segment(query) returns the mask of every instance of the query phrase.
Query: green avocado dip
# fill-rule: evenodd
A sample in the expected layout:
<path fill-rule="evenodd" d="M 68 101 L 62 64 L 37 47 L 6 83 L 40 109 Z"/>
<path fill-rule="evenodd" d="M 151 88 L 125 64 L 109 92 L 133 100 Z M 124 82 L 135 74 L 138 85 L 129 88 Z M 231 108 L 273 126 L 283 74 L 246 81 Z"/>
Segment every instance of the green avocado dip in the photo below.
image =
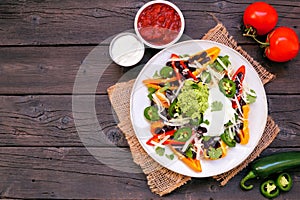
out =
<path fill-rule="evenodd" d="M 200 82 L 201 83 L 195 83 L 194 81 L 190 80 L 186 80 L 178 96 L 178 100 L 177 105 L 180 109 L 182 113 L 189 117 L 193 119 L 201 119 L 201 113 L 204 113 L 207 109 L 209 105 L 208 102 L 209 90 L 207 86 Z"/>

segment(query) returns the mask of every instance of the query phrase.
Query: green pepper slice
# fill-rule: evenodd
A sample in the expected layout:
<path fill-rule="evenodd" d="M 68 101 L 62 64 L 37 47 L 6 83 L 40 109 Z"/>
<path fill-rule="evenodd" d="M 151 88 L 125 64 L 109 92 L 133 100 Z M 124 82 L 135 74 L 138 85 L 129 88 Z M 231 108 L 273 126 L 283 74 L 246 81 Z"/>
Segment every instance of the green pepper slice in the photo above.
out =
<path fill-rule="evenodd" d="M 273 180 L 268 180 L 264 182 L 263 182 L 260 187 L 260 192 L 261 190 L 262 195 L 269 199 L 277 197 L 279 194 L 280 193 L 279 188 L 278 188 Z"/>
<path fill-rule="evenodd" d="M 192 133 L 192 129 L 188 127 L 184 127 L 179 129 L 174 133 L 174 140 L 182 142 L 185 142 L 191 137 Z"/>
<path fill-rule="evenodd" d="M 160 117 L 158 113 L 158 108 L 153 106 L 149 106 L 145 108 L 144 111 L 144 115 L 146 119 L 152 121 L 156 121 L 160 119 Z"/>
<path fill-rule="evenodd" d="M 234 97 L 234 96 L 236 93 L 236 86 L 235 82 L 227 78 L 222 78 L 219 82 L 219 88 L 222 93 L 227 97 L 230 98 Z"/>
<path fill-rule="evenodd" d="M 236 145 L 236 141 L 232 138 L 230 136 L 229 131 L 227 128 L 222 135 L 221 133 L 221 136 L 220 136 L 224 143 L 230 147 L 235 147 Z"/>
<path fill-rule="evenodd" d="M 282 173 L 277 177 L 276 182 L 276 184 L 280 190 L 284 191 L 285 192 L 289 191 L 290 190 L 291 190 L 293 183 L 293 181 L 291 177 L 288 173 Z"/>
<path fill-rule="evenodd" d="M 154 94 L 155 93 L 157 89 L 151 87 L 149 88 L 148 89 L 149 94 L 147 96 L 152 102 L 153 98 L 152 94 Z"/>
<path fill-rule="evenodd" d="M 168 114 L 171 115 L 169 116 L 173 118 L 175 113 L 176 113 L 176 105 L 178 100 L 176 99 L 178 98 L 174 99 L 175 100 L 171 103 L 169 108 L 168 109 Z"/>

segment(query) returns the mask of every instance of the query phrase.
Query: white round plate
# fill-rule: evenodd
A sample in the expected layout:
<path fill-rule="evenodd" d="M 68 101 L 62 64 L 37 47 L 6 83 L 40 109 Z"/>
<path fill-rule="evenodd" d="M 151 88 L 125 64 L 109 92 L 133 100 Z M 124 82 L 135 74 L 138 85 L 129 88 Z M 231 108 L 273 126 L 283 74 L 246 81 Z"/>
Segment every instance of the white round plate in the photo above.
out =
<path fill-rule="evenodd" d="M 267 101 L 265 91 L 262 83 L 256 71 L 248 61 L 236 51 L 222 44 L 205 40 L 189 40 L 174 45 L 161 51 L 149 60 L 140 73 L 136 80 L 132 90 L 130 106 L 130 113 L 133 126 L 136 135 L 140 143 L 145 150 L 154 160 L 170 170 L 187 176 L 196 177 L 208 177 L 217 175 L 229 171 L 241 163 L 249 156 L 256 146 L 262 135 L 267 121 Z M 152 135 L 150 132 L 150 124 L 144 117 L 143 110 L 151 104 L 147 96 L 148 92 L 146 86 L 141 82 L 144 80 L 152 77 L 156 71 L 162 68 L 170 57 L 173 52 L 180 55 L 187 54 L 191 55 L 202 50 L 210 48 L 215 46 L 219 47 L 221 49 L 220 56 L 228 55 L 232 66 L 236 69 L 242 65 L 245 65 L 246 71 L 245 80 L 250 88 L 256 90 L 257 98 L 256 102 L 250 105 L 249 121 L 250 137 L 248 144 L 244 145 L 237 144 L 235 148 L 229 148 L 226 157 L 216 160 L 201 160 L 202 172 L 195 172 L 188 167 L 175 156 L 175 159 L 171 160 L 164 156 L 160 156 L 156 154 L 153 147 L 146 144 L 146 141 L 150 139 Z M 170 154 L 172 153 L 170 149 L 166 148 L 165 154 Z"/>

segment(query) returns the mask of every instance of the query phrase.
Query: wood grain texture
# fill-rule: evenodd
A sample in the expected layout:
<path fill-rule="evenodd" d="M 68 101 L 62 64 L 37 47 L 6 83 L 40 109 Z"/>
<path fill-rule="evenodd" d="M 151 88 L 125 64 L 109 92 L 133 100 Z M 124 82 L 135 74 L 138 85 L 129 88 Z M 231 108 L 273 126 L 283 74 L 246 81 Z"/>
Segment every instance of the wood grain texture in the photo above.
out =
<path fill-rule="evenodd" d="M 45 198 L 66 199 L 72 197 L 72 199 L 125 199 L 154 199 L 159 198 L 155 194 L 151 193 L 147 185 L 145 175 L 140 173 L 127 173 L 110 168 L 91 156 L 85 148 L 74 148 L 70 147 L 56 148 L 52 147 L 18 148 L 11 147 L 7 148 L 0 148 L 0 167 L 1 179 L 0 186 L 1 190 L 0 195 L 0 199 L 9 198 L 19 198 L 26 199 Z M 254 182 L 254 189 L 250 192 L 242 191 L 237 184 L 248 170 L 244 170 L 230 181 L 225 187 L 219 187 L 219 183 L 210 178 L 193 179 L 185 185 L 165 197 L 165 199 L 222 199 L 226 200 L 239 198 L 250 199 L 255 195 L 257 199 L 264 199 L 259 193 L 259 183 L 261 180 Z M 293 191 L 300 187 L 300 171 L 297 169 L 291 173 L 294 181 Z M 297 199 L 297 192 L 291 192 L 280 195 L 284 199 Z M 270 148 L 262 154 L 262 156 L 277 152 L 279 150 Z M 116 161 L 123 158 L 115 157 Z M 292 149 L 280 150 L 283 151 L 288 151 Z"/>
<path fill-rule="evenodd" d="M 0 128 L 1 132 L 0 139 L 0 146 L 55 146 L 59 147 L 66 146 L 83 146 L 74 123 L 73 112 L 78 112 L 78 110 L 72 110 L 72 96 L 66 95 L 52 96 L 44 95 L 42 96 L 13 96 L 1 97 L 0 122 Z M 269 107 L 269 113 L 279 125 L 281 131 L 278 136 L 272 144 L 272 147 L 297 147 L 300 143 L 300 126 L 298 118 L 300 111 L 299 103 L 300 99 L 299 95 L 291 96 L 272 95 L 268 97 Z M 107 95 L 97 95 L 95 105 L 98 122 L 101 130 L 95 130 L 101 134 L 105 134 L 108 140 L 121 147 L 127 146 L 124 136 L 117 127 L 118 120 L 111 108 Z M 87 110 L 88 118 L 92 118 L 95 114 L 91 111 Z M 89 98 L 83 98 L 81 103 L 94 100 Z M 88 146 L 103 146 L 96 143 L 90 142 Z M 91 141 L 96 139 L 101 136 L 97 135 L 91 137 Z M 88 135 L 88 131 L 81 133 L 83 136 Z M 88 123 L 87 126 L 94 126 L 94 123 Z"/>
<path fill-rule="evenodd" d="M 84 2 L 79 0 L 67 1 L 52 1 L 48 0 L 42 1 L 36 1 L 32 0 L 26 1 L 18 1 L 4 0 L 0 2 L 0 45 L 46 45 L 69 44 L 98 44 L 104 41 L 108 37 L 123 31 L 133 29 L 133 23 L 135 15 L 138 10 L 146 1 L 129 0 L 123 1 L 114 0 L 110 1 L 103 1 L 89 0 Z M 175 0 L 173 1 L 182 11 L 186 20 L 186 29 L 185 34 L 192 38 L 198 38 L 202 36 L 211 28 L 215 25 L 215 20 L 207 13 L 214 13 L 217 18 L 225 24 L 231 34 L 236 37 L 240 43 L 253 43 L 252 40 L 242 37 L 240 32 L 240 28 L 243 12 L 247 5 L 255 1 L 252 0 L 242 1 L 201 1 Z M 300 34 L 299 19 L 300 8 L 298 0 L 286 2 L 282 0 L 275 3 L 269 0 L 279 12 L 280 19 L 278 25 L 290 25 L 295 28 L 297 33 Z M 8 19 L 10 23 L 6 23 Z"/>
<path fill-rule="evenodd" d="M 127 30 L 133 31 L 133 23 L 136 12 L 147 0 L 113 0 L 109 1 L 99 0 L 0 0 L 0 7 L 0 199 L 162 199 L 150 191 L 144 173 L 129 173 L 117 170 L 116 167 L 125 166 L 133 170 L 137 167 L 132 162 L 126 140 L 117 126 L 118 120 L 111 107 L 106 89 L 117 82 L 135 78 L 145 63 L 160 50 L 147 49 L 144 58 L 137 66 L 130 68 L 122 68 L 113 63 L 109 57 L 108 46 L 114 35 Z M 182 10 L 186 21 L 185 37 L 196 39 L 200 38 L 217 23 L 209 13 L 214 14 L 227 28 L 238 44 L 278 78 L 266 85 L 269 113 L 281 129 L 277 137 L 261 156 L 267 155 L 281 151 L 300 151 L 300 103 L 299 72 L 300 58 L 284 63 L 274 63 L 263 57 L 263 51 L 252 39 L 243 37 L 240 26 L 244 9 L 255 0 L 207 1 L 174 0 L 173 2 Z M 250 192 L 244 192 L 239 187 L 239 182 L 249 169 L 244 169 L 223 188 L 213 178 L 193 179 L 163 199 L 220 199 L 224 200 L 239 199 L 264 199 L 259 192 L 259 181 L 253 181 L 255 189 Z M 266 0 L 278 10 L 279 18 L 277 26 L 291 26 L 300 36 L 300 4 L 298 0 Z M 294 186 L 291 192 L 281 194 L 278 199 L 299 199 L 300 177 L 300 169 L 295 169 L 291 174 L 294 181 Z M 72 94 L 79 98 L 81 107 L 73 107 Z M 127 158 L 120 154 L 110 155 L 119 150 L 127 152 Z M 86 103 L 91 103 L 94 99 L 96 103 L 93 108 L 85 108 Z M 75 80 L 82 87 L 74 92 Z M 95 85 L 95 91 L 91 90 L 91 79 Z M 92 135 L 90 127 L 96 127 Z M 106 144 L 98 143 L 104 139 Z M 95 116 L 97 121 L 90 120 Z"/>
<path fill-rule="evenodd" d="M 1 135 L 1 146 L 83 146 L 75 126 L 72 109 L 72 96 L 18 96 L 16 97 L 1 97 L 0 125 Z M 124 136 L 116 126 L 117 122 L 113 113 L 107 96 L 98 96 L 96 99 L 96 114 L 99 120 L 98 122 L 108 139 L 118 146 L 128 146 Z M 94 124 L 85 124 L 88 126 L 92 126 Z M 93 116 L 94 112 L 89 114 Z"/>
<path fill-rule="evenodd" d="M 81 92 L 73 91 L 77 93 L 92 93 L 88 91 L 91 86 L 91 80 L 95 80 L 99 83 L 95 92 L 97 94 L 106 94 L 107 88 L 118 82 L 135 78 L 145 63 L 154 55 L 158 52 L 157 50 L 147 49 L 143 59 L 139 64 L 131 68 L 125 68 L 118 66 L 112 62 L 108 55 L 108 46 L 94 46 L 75 47 L 12 47 L 0 48 L 0 94 L 72 94 L 74 85 L 75 79 L 78 78 L 77 74 L 80 74 L 82 78 L 80 83 L 88 92 Z M 300 67 L 300 58 L 297 58 L 287 63 L 276 63 L 268 61 L 262 57 L 262 51 L 258 51 L 258 47 L 251 45 L 243 45 L 242 47 L 252 56 L 256 59 L 271 72 L 277 75 L 276 79 L 265 87 L 268 94 L 300 94 L 299 81 Z M 91 63 L 89 65 L 85 64 L 87 61 Z"/>

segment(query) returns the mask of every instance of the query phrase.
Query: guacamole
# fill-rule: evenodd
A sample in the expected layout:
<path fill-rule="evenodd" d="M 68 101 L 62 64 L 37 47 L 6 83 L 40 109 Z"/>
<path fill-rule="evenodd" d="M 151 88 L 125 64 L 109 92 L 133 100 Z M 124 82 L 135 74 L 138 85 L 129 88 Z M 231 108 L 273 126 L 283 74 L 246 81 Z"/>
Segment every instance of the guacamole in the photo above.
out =
<path fill-rule="evenodd" d="M 194 119 L 199 118 L 197 119 L 201 119 L 201 113 L 205 112 L 209 105 L 208 101 L 209 91 L 208 87 L 202 83 L 195 83 L 194 81 L 190 80 L 186 80 L 183 87 L 182 87 L 181 91 L 178 96 L 178 100 L 177 105 L 180 109 L 183 114 Z"/>

